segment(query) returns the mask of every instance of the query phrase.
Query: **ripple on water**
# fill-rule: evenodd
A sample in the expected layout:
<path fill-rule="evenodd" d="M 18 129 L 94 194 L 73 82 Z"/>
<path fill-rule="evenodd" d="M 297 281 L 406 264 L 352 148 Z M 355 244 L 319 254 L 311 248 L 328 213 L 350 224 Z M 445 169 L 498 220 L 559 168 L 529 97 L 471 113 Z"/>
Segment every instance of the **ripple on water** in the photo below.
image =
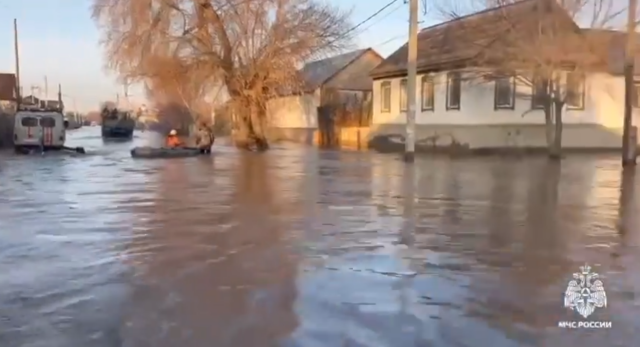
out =
<path fill-rule="evenodd" d="M 638 324 L 633 315 L 640 280 L 633 270 L 638 258 L 637 216 L 639 184 L 620 174 L 617 159 L 580 157 L 565 159 L 559 167 L 538 159 L 504 160 L 491 158 L 452 160 L 419 158 L 412 172 L 393 156 L 320 150 L 290 145 L 278 146 L 265 155 L 241 154 L 221 146 L 214 157 L 179 160 L 133 161 L 128 154 L 131 147 L 157 140 L 145 132 L 131 142 L 102 143 L 98 128 L 69 133 L 70 144 L 85 146 L 92 154 L 85 158 L 59 156 L 32 158 L 1 155 L 0 194 L 0 346 L 208 346 L 212 345 L 255 346 L 273 345 L 296 346 L 446 346 L 469 345 L 521 346 L 552 345 L 633 345 Z M 585 262 L 593 265 L 604 280 L 610 305 L 598 311 L 598 319 L 614 320 L 612 332 L 594 331 L 588 337 L 555 328 L 558 320 L 576 319 L 562 308 L 561 296 L 571 275 Z M 623 178 L 626 196 L 619 194 Z"/>

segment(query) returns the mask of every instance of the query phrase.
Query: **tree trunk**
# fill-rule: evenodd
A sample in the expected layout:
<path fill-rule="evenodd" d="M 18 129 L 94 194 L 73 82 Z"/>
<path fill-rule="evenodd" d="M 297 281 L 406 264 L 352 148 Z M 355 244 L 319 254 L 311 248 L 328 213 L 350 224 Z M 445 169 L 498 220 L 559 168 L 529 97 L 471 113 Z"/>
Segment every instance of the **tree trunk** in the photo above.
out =
<path fill-rule="evenodd" d="M 556 160 L 560 160 L 562 157 L 562 108 L 564 105 L 564 103 L 555 101 L 552 104 L 553 120 L 552 124 L 546 124 L 547 132 L 553 133 L 553 139 L 549 143 L 549 139 L 547 139 L 549 147 L 549 159 Z"/>
<path fill-rule="evenodd" d="M 233 137 L 236 147 L 246 150 L 250 150 L 265 151 L 269 149 L 269 145 L 266 135 L 264 123 L 264 118 L 266 115 L 264 108 L 254 101 L 238 98 L 234 104 L 234 110 L 235 116 L 233 121 L 235 130 Z"/>
<path fill-rule="evenodd" d="M 550 158 L 556 160 L 560 160 L 562 153 L 562 147 L 563 125 L 563 119 L 562 115 L 563 103 L 554 103 L 554 111 L 555 115 L 554 120 L 554 139 L 552 147 L 550 153 Z"/>
<path fill-rule="evenodd" d="M 269 146 L 266 134 L 266 127 L 265 125 L 266 111 L 262 104 L 254 103 L 251 108 L 251 126 L 255 139 L 255 143 L 257 151 L 265 151 L 269 149 Z"/>
<path fill-rule="evenodd" d="M 545 120 L 545 134 L 546 138 L 547 148 L 550 154 L 553 145 L 554 139 L 554 115 L 553 113 L 554 111 L 551 100 L 545 102 L 544 110 Z"/>
<path fill-rule="evenodd" d="M 252 138 L 251 133 L 251 127 L 250 120 L 239 110 L 234 110 L 235 114 L 233 120 L 233 140 L 236 147 L 246 150 L 250 150 L 253 146 Z"/>

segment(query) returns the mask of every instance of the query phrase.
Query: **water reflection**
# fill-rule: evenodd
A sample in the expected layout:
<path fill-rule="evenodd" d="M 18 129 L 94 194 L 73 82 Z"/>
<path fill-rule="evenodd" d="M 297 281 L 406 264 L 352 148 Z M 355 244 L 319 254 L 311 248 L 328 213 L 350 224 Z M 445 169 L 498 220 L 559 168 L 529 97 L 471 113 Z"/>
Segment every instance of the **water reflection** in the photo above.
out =
<path fill-rule="evenodd" d="M 635 193 L 636 188 L 635 183 L 636 172 L 635 168 L 627 168 L 621 172 L 620 197 L 618 203 L 619 206 L 618 211 L 618 221 L 617 225 L 619 233 L 624 237 L 634 230 L 636 229 L 634 223 L 635 222 L 634 218 L 638 209 L 636 204 Z"/>
<path fill-rule="evenodd" d="M 146 234 L 131 247 L 130 256 L 140 267 L 122 333 L 123 339 L 133 346 L 257 346 L 269 341 L 275 342 L 290 335 L 298 323 L 293 306 L 297 296 L 295 280 L 297 270 L 295 258 L 274 210 L 280 203 L 277 193 L 270 188 L 271 176 L 266 157 L 247 154 L 238 158 L 237 166 L 226 167 L 209 161 L 186 160 L 165 162 L 157 177 L 157 197 L 152 211 L 148 211 Z M 207 175 L 189 175 L 211 164 L 216 167 L 216 176 L 237 173 L 231 187 L 209 184 Z"/>
<path fill-rule="evenodd" d="M 635 315 L 640 278 L 635 270 L 638 260 L 638 173 L 620 171 L 618 158 L 570 158 L 558 164 L 536 159 L 510 160 L 483 158 L 456 160 L 420 157 L 413 166 L 406 166 L 394 156 L 359 153 L 330 152 L 296 146 L 277 147 L 261 156 L 217 146 L 214 157 L 134 162 L 128 155 L 128 148 L 153 139 L 135 138 L 133 143 L 102 144 L 99 136 L 77 134 L 69 137 L 95 154 L 81 160 L 70 158 L 42 158 L 37 161 L 3 155 L 0 191 L 0 271 L 0 340 L 2 346 L 216 346 L 494 346 L 633 345 L 638 325 Z M 611 331 L 569 331 L 556 328 L 557 321 L 577 319 L 562 306 L 562 294 L 572 273 L 587 261 L 603 278 L 610 305 L 594 313 L 594 319 L 614 321 Z"/>

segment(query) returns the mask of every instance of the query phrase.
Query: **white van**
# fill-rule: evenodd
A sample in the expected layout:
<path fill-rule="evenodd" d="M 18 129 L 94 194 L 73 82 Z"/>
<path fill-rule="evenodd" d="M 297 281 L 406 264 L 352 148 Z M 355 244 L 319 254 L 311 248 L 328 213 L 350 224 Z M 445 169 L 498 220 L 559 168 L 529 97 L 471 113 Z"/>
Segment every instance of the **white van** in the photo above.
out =
<path fill-rule="evenodd" d="M 16 149 L 40 147 L 50 150 L 59 150 L 63 148 L 66 138 L 66 126 L 63 114 L 61 112 L 44 110 L 21 110 L 16 113 L 14 127 L 14 146 Z"/>

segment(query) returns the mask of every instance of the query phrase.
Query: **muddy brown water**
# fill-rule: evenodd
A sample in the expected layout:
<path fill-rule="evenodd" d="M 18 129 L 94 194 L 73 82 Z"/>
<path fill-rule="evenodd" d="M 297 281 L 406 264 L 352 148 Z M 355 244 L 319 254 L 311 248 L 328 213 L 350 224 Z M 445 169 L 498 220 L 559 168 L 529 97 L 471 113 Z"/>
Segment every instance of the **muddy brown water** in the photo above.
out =
<path fill-rule="evenodd" d="M 635 346 L 639 325 L 640 252 L 639 208 L 640 180 L 634 172 L 623 174 L 615 157 L 572 157 L 555 166 L 539 159 L 476 158 L 455 160 L 422 158 L 409 170 L 394 156 L 369 153 L 323 151 L 300 146 L 281 146 L 264 155 L 243 154 L 224 146 L 215 146 L 215 157 L 162 160 L 132 160 L 128 151 L 132 146 L 156 142 L 151 133 L 137 133 L 134 142 L 102 143 L 98 128 L 84 128 L 69 135 L 70 146 L 85 146 L 90 154 L 84 157 L 57 155 L 26 157 L 0 153 L 0 346 L 19 347 L 337 346 Z M 558 321 L 585 321 L 563 305 L 564 292 L 573 273 L 586 263 L 601 276 L 607 296 L 607 308 L 598 308 L 586 321 L 611 321 L 611 329 L 561 329 Z"/>

